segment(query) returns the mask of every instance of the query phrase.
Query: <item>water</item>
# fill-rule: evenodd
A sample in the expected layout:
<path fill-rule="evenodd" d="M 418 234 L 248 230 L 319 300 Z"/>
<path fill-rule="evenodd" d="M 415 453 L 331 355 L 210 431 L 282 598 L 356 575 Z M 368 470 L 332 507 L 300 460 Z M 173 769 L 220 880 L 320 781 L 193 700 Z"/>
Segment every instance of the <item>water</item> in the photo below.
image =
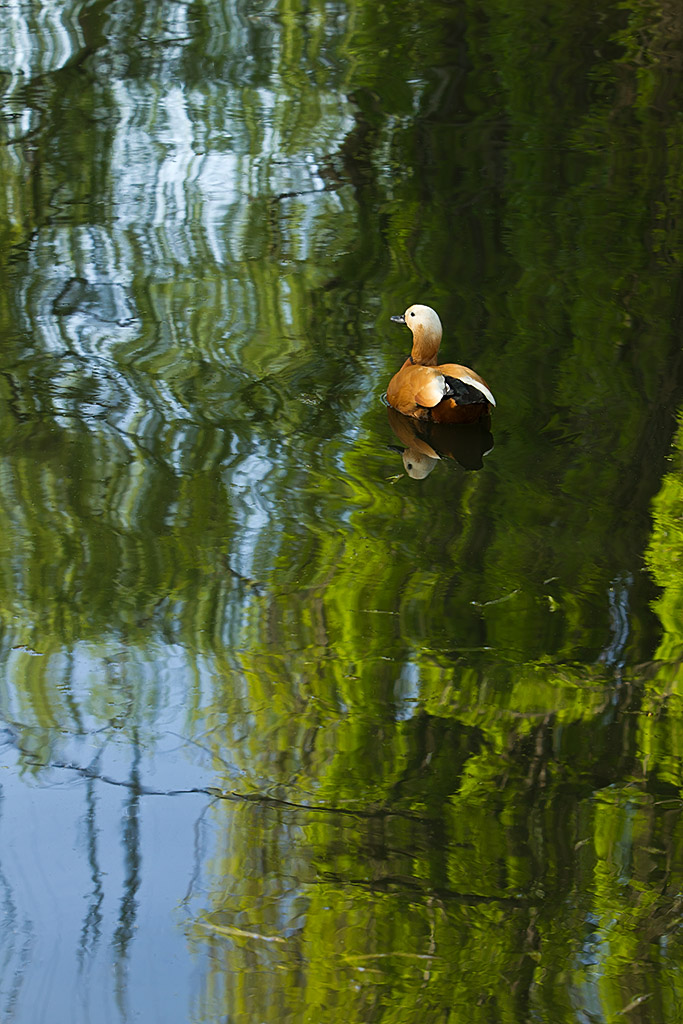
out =
<path fill-rule="evenodd" d="M 100 1022 L 575 1022 L 680 1020 L 682 556 L 681 504 L 681 137 L 680 18 L 670 7 L 412 3 L 78 3 L 30 0 L 0 3 L 0 327 L 0 741 L 0 1016 L 20 1024 Z M 443 358 L 463 360 L 484 375 L 499 402 L 490 425 L 428 437 L 442 457 L 410 475 L 421 439 L 381 401 L 388 381 L 408 352 L 408 334 L 388 319 L 416 300 L 434 305 L 444 324 Z"/>

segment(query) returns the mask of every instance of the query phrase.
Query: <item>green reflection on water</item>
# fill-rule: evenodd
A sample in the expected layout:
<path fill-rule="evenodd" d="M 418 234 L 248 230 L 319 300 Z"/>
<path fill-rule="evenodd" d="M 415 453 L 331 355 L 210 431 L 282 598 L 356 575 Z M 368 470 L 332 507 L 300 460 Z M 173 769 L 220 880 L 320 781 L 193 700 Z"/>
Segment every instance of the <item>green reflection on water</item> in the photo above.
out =
<path fill-rule="evenodd" d="M 642 5 L 434 5 L 346 3 L 103 5 L 14 18 L 0 45 L 7 67 L 0 161 L 0 319 L 5 340 L 0 381 L 0 598 L 7 743 L 36 784 L 69 771 L 131 792 L 117 836 L 127 855 L 121 906 L 110 922 L 120 1010 L 127 962 L 144 963 L 145 802 L 189 791 L 204 798 L 189 889 L 173 894 L 202 978 L 182 988 L 189 1019 L 426 1020 L 618 1019 L 641 1003 L 654 1021 L 670 1019 L 680 986 L 679 532 L 680 473 L 665 463 L 680 401 L 681 91 L 677 61 L 683 30 L 676 10 Z M 406 477 L 381 395 L 407 347 L 387 318 L 416 299 L 436 306 L 446 327 L 442 353 L 479 368 L 500 400 L 492 426 L 495 446 L 475 473 L 444 457 L 423 481 Z M 94 810 L 88 819 L 93 892 L 106 889 Z M 142 986 L 130 981 L 131 1003 L 143 1006 Z M 23 906 L 22 882 L 7 884 Z M 136 913 L 144 936 L 132 945 Z"/>

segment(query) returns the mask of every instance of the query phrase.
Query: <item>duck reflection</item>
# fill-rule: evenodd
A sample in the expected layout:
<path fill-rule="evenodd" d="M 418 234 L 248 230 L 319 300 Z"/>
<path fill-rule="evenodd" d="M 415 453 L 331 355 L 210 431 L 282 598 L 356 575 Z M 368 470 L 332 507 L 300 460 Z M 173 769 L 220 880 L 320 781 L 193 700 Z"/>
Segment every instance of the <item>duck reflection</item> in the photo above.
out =
<path fill-rule="evenodd" d="M 387 410 L 389 425 L 402 445 L 390 447 L 400 453 L 407 474 L 414 479 L 423 479 L 431 473 L 439 460 L 451 458 L 467 470 L 478 470 L 482 468 L 484 456 L 490 452 L 494 445 L 489 416 L 485 416 L 471 424 L 444 424 L 405 416 L 389 406 Z"/>

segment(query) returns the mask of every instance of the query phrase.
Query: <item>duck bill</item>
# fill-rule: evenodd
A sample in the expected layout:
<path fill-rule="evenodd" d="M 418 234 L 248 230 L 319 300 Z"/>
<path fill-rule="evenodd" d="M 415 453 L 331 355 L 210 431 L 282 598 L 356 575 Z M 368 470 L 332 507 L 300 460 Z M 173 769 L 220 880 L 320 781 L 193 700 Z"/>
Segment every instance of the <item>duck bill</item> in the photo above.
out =
<path fill-rule="evenodd" d="M 399 315 L 394 315 L 390 317 L 391 321 L 399 324 L 406 325 L 405 317 L 404 313 Z"/>

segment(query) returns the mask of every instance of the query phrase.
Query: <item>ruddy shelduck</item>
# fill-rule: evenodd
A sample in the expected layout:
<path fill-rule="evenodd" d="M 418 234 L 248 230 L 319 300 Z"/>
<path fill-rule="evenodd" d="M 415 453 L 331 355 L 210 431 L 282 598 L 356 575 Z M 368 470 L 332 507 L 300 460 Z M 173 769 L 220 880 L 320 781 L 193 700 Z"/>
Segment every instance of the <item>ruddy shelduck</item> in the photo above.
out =
<path fill-rule="evenodd" d="M 489 412 L 496 402 L 484 379 L 467 366 L 449 363 L 437 365 L 437 356 L 442 336 L 442 326 L 438 314 L 429 306 L 416 304 L 409 307 L 404 314 L 390 317 L 392 321 L 409 326 L 413 340 L 411 354 L 390 381 L 387 391 L 387 400 L 390 406 L 405 415 L 441 423 L 466 423 L 473 422 Z"/>

